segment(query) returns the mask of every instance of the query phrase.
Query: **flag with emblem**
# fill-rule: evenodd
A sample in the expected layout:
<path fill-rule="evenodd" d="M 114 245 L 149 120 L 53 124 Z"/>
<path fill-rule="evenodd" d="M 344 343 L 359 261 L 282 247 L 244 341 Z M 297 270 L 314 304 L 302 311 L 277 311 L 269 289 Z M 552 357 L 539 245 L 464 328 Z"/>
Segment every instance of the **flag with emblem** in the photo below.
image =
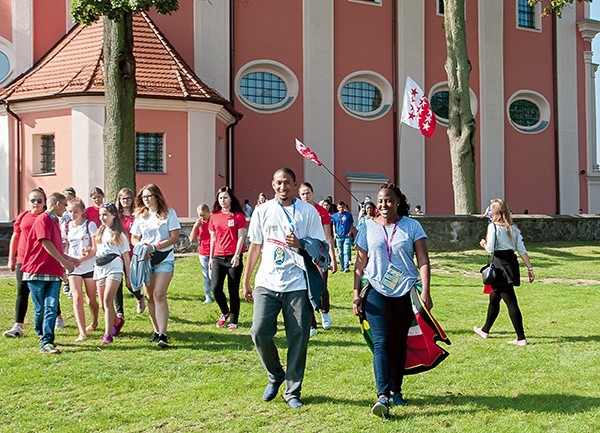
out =
<path fill-rule="evenodd" d="M 296 148 L 299 153 L 305 158 L 313 162 L 319 166 L 323 165 L 322 164 L 315 152 L 313 152 L 310 148 L 303 144 L 300 140 L 296 138 L 295 140 L 296 144 Z"/>
<path fill-rule="evenodd" d="M 402 108 L 401 122 L 419 130 L 425 136 L 430 138 L 434 135 L 436 123 L 436 119 L 428 100 L 419 86 L 409 76 L 407 78 Z"/>

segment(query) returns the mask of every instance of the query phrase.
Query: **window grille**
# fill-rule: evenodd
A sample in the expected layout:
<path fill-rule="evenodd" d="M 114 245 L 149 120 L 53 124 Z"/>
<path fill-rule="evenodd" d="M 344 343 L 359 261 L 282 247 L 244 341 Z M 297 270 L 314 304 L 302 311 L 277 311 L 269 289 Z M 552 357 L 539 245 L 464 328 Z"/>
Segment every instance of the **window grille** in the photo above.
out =
<path fill-rule="evenodd" d="M 540 122 L 541 116 L 540 108 L 534 102 L 524 99 L 518 99 L 511 103 L 509 107 L 509 115 L 511 120 L 517 125 L 525 128 L 535 126 Z"/>
<path fill-rule="evenodd" d="M 55 135 L 41 135 L 41 155 L 40 153 L 41 160 L 40 169 L 40 173 L 55 173 Z"/>
<path fill-rule="evenodd" d="M 254 104 L 265 105 L 272 105 L 277 104 L 284 100 L 287 94 L 287 86 L 284 80 L 273 73 L 259 71 L 261 72 L 251 72 L 242 77 L 240 84 L 240 89 L 243 97 Z"/>
<path fill-rule="evenodd" d="M 350 110 L 361 113 L 367 113 L 375 111 L 381 106 L 382 100 L 382 94 L 379 88 L 370 83 L 362 81 L 352 81 L 344 86 L 341 91 L 342 103 Z"/>
<path fill-rule="evenodd" d="M 136 172 L 153 173 L 164 173 L 163 147 L 164 135 L 161 133 L 136 133 Z"/>
<path fill-rule="evenodd" d="M 525 28 L 536 28 L 535 23 L 535 7 L 529 5 L 527 0 L 518 0 L 518 26 Z"/>
<path fill-rule="evenodd" d="M 449 117 L 449 91 L 445 90 L 446 91 L 439 91 L 432 95 L 430 103 L 432 110 L 436 115 L 439 119 L 443 120 L 448 121 Z"/>

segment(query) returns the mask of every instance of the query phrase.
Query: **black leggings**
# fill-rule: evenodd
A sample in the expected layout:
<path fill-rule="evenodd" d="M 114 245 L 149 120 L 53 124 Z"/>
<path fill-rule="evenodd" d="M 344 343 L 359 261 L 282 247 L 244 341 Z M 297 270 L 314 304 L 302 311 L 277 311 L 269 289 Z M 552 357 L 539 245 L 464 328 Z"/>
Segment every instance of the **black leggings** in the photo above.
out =
<path fill-rule="evenodd" d="M 241 257 L 237 267 L 231 267 L 231 261 L 234 256 L 214 256 L 212 262 L 211 284 L 215 300 L 218 304 L 222 314 L 231 314 L 229 320 L 231 324 L 237 324 L 240 310 L 240 294 L 239 292 L 243 266 Z M 224 293 L 224 287 L 225 277 L 227 277 L 228 283 L 228 289 L 230 301 L 230 307 L 228 307 L 226 297 Z"/>
<path fill-rule="evenodd" d="M 500 301 L 503 300 L 507 306 L 510 318 L 517 335 L 517 339 L 524 340 L 525 338 L 522 315 L 518 305 L 518 303 L 513 284 L 507 284 L 497 288 L 501 290 L 494 289 L 490 295 L 490 301 L 488 307 L 486 322 L 482 328 L 483 332 L 489 333 L 490 329 L 498 316 L 500 309 Z"/>
<path fill-rule="evenodd" d="M 22 280 L 23 273 L 21 270 L 22 264 L 18 263 L 15 270 L 16 277 L 17 283 L 17 293 L 15 305 L 15 323 L 24 323 L 25 318 L 28 308 L 28 304 L 30 292 L 27 281 Z M 61 316 L 60 300 L 58 304 L 58 309 L 57 316 Z"/>

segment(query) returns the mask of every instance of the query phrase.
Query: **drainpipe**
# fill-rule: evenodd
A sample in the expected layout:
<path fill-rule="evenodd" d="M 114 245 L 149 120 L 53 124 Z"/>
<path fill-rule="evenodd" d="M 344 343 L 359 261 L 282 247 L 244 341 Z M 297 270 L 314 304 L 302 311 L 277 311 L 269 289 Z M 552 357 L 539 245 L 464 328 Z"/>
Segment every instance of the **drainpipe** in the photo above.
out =
<path fill-rule="evenodd" d="M 559 115 L 558 108 L 558 101 L 557 97 L 558 93 L 557 69 L 558 71 L 557 58 L 557 17 L 553 13 L 552 22 L 552 64 L 553 86 L 553 103 L 554 125 L 554 141 L 555 163 L 555 182 L 556 196 L 555 198 L 556 214 L 560 214 L 560 172 L 559 149 L 559 142 L 558 119 Z"/>
<path fill-rule="evenodd" d="M 234 60 L 235 49 L 234 42 L 234 26 L 235 22 L 234 11 L 235 6 L 234 4 L 236 0 L 230 0 L 229 5 L 229 88 L 229 97 L 233 108 L 234 106 L 235 91 L 234 74 L 235 65 Z M 230 187 L 235 191 L 234 178 L 234 146 L 235 136 L 233 127 L 238 123 L 239 119 L 236 117 L 235 122 L 226 128 L 226 138 L 228 146 L 227 151 L 227 161 L 228 161 L 226 178 Z"/>
<path fill-rule="evenodd" d="M 17 168 L 16 184 L 17 190 L 17 211 L 20 212 L 21 208 L 21 194 L 22 184 L 21 186 L 22 178 L 21 174 L 22 172 L 22 164 L 21 160 L 22 148 L 21 132 L 22 122 L 19 116 L 14 112 L 10 108 L 8 100 L 4 100 L 4 105 L 5 103 L 7 113 L 8 113 L 17 120 L 17 140 L 16 144 Z"/>
<path fill-rule="evenodd" d="M 398 10 L 398 0 L 394 0 L 392 4 L 392 76 L 393 98 L 393 168 L 393 177 L 395 185 L 399 185 L 399 160 L 398 137 L 399 120 L 398 115 L 398 105 L 397 101 L 398 93 L 397 94 L 398 86 L 398 57 L 397 53 L 398 41 L 397 16 Z"/>

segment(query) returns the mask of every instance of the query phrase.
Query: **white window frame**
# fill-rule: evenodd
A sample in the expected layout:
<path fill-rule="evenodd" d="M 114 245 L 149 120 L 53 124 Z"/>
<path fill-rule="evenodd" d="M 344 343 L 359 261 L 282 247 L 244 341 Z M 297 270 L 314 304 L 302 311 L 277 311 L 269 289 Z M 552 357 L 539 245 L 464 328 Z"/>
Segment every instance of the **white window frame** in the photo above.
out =
<path fill-rule="evenodd" d="M 537 134 L 547 129 L 549 125 L 551 116 L 551 107 L 548 101 L 541 93 L 527 89 L 523 89 L 512 94 L 509 98 L 506 105 L 506 115 L 509 122 L 518 132 L 525 134 Z M 537 124 L 529 127 L 522 126 L 515 123 L 510 116 L 510 105 L 517 100 L 527 100 L 532 102 L 537 105 L 540 111 L 540 119 Z"/>
<path fill-rule="evenodd" d="M 357 3 L 374 6 L 382 6 L 383 0 L 348 0 L 353 3 Z"/>
<path fill-rule="evenodd" d="M 376 72 L 367 70 L 360 70 L 352 73 L 346 76 L 339 84 L 337 94 L 338 102 L 341 107 L 346 113 L 355 118 L 368 121 L 376 120 L 386 115 L 389 111 L 393 102 L 393 89 L 388 80 L 380 74 Z M 365 113 L 354 111 L 345 106 L 342 99 L 342 89 L 348 84 L 357 81 L 363 81 L 373 85 L 379 89 L 382 96 L 381 106 L 375 111 Z"/>
<path fill-rule="evenodd" d="M 0 37 L 0 51 L 8 57 L 9 67 L 8 73 L 4 79 L 0 78 L 0 87 L 6 86 L 12 79 L 13 74 L 15 69 L 16 62 L 16 58 L 13 51 L 13 44 L 8 41 L 2 37 Z"/>
<path fill-rule="evenodd" d="M 534 28 L 519 26 L 519 0 L 515 0 L 515 25 L 516 29 L 521 30 L 530 31 L 538 33 L 542 33 L 542 18 L 541 20 L 542 7 L 541 2 L 537 3 L 534 7 Z"/>
<path fill-rule="evenodd" d="M 56 157 L 57 153 L 56 148 L 56 134 L 53 132 L 49 133 L 37 133 L 32 135 L 32 161 L 31 159 L 32 174 L 35 176 L 50 176 L 56 174 Z M 42 157 L 43 151 L 42 147 L 43 143 L 42 136 L 53 136 L 54 152 L 54 171 L 43 171 Z"/>
<path fill-rule="evenodd" d="M 285 110 L 291 106 L 297 99 L 299 88 L 298 80 L 295 74 L 286 66 L 276 61 L 265 59 L 260 59 L 248 63 L 241 67 L 238 71 L 235 78 L 235 93 L 238 99 L 244 106 L 253 111 L 263 114 L 277 113 Z M 285 83 L 287 88 L 287 93 L 284 99 L 276 104 L 258 104 L 246 99 L 241 90 L 241 81 L 244 76 L 254 72 L 267 72 L 275 75 L 282 79 Z"/>

